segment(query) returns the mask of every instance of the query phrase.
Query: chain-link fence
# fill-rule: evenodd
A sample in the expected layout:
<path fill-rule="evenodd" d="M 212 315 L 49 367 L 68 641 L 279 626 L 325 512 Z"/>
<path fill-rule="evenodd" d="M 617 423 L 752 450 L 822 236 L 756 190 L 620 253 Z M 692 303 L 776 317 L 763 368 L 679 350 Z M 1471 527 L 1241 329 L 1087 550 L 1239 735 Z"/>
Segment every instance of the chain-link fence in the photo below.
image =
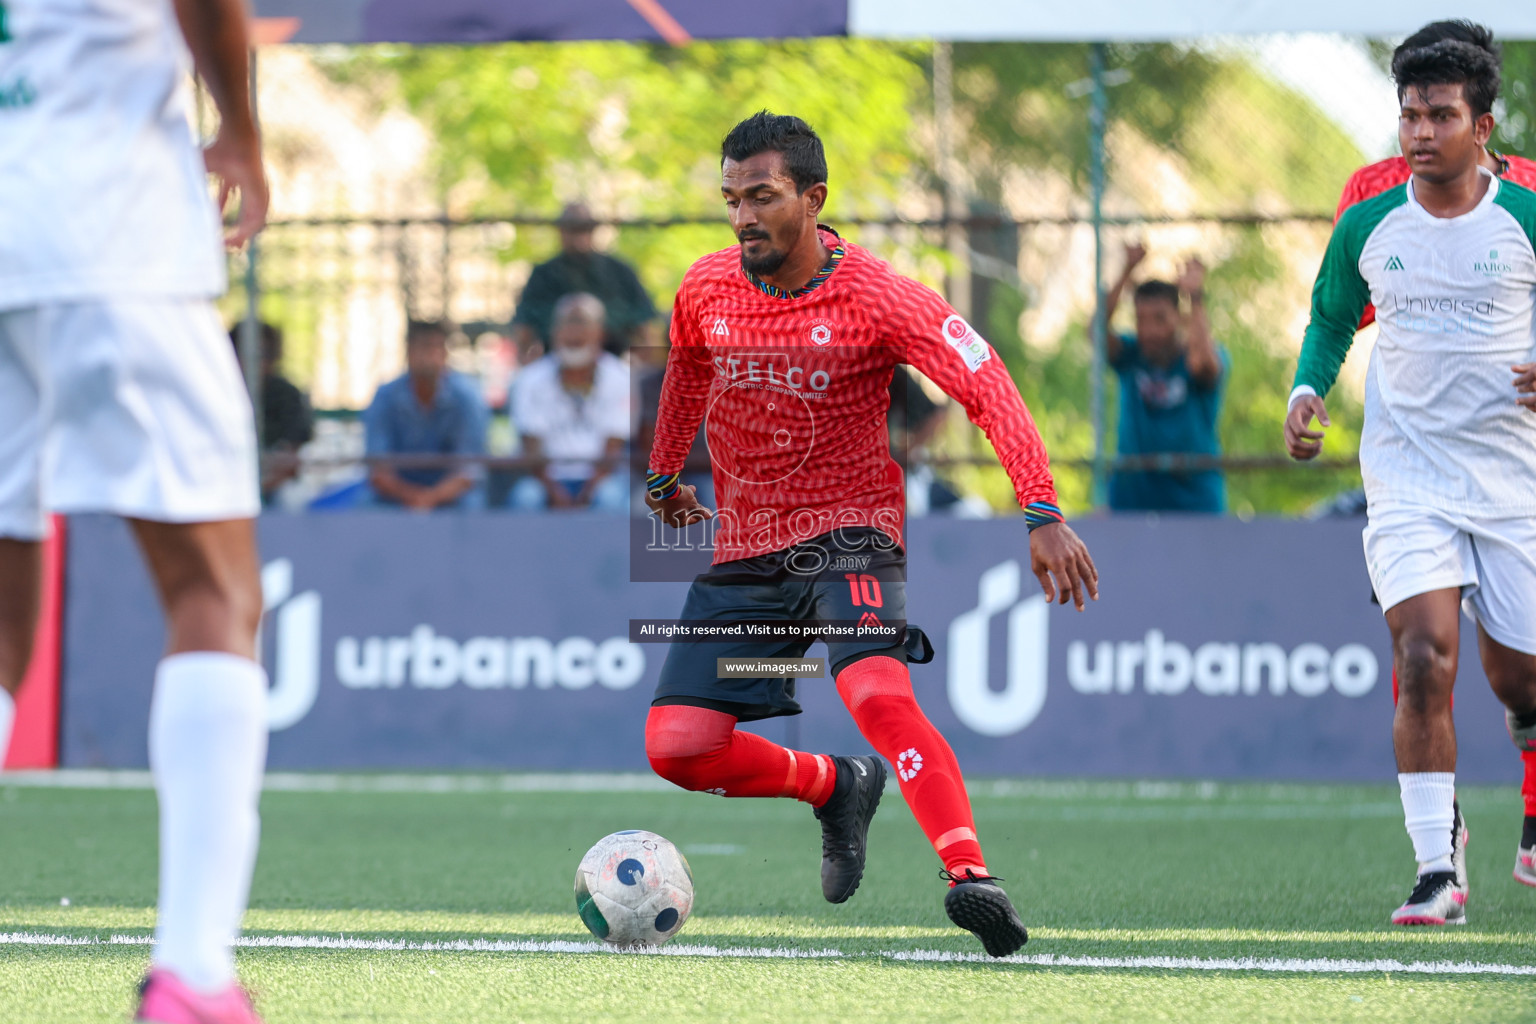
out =
<path fill-rule="evenodd" d="M 743 88 L 747 107 L 803 112 L 824 134 L 832 173 L 828 224 L 942 292 L 988 337 L 1016 378 L 1054 455 L 1064 501 L 1077 513 L 1094 505 L 1095 424 L 1092 325 L 1097 290 L 1115 284 L 1129 242 L 1149 253 L 1132 280 L 1176 280 L 1190 258 L 1209 267 L 1205 290 L 1212 331 L 1229 356 L 1220 429 L 1231 510 L 1243 514 L 1300 511 L 1359 485 L 1353 459 L 1367 334 L 1346 366 L 1325 463 L 1300 468 L 1285 461 L 1278 433 L 1314 276 L 1343 182 L 1356 167 L 1391 151 L 1395 104 L 1377 53 L 1360 41 L 1324 37 L 1101 48 L 1065 45 L 957 45 L 952 48 L 830 40 L 789 44 L 712 44 L 685 54 L 590 43 L 561 58 L 561 47 L 511 46 L 442 53 L 282 49 L 263 59 L 260 96 L 276 186 L 274 216 L 258 251 L 259 310 L 287 336 L 281 367 L 329 416 L 309 453 L 329 467 L 361 452 L 360 430 L 347 415 L 366 406 L 379 383 L 401 373 L 407 320 L 447 318 L 463 328 L 452 359 L 500 410 L 520 364 L 508 328 L 531 268 L 560 249 L 553 218 L 563 201 L 589 201 L 601 222 L 597 245 L 630 262 L 663 311 L 690 261 L 734 241 L 711 196 L 717 186 L 713 142 L 740 112 Z M 931 460 L 954 488 L 1007 510 L 1011 493 L 980 434 L 954 414 L 932 445 Z M 767 72 L 835 75 L 881 73 L 884 120 L 766 78 Z M 762 89 L 720 86 L 712 121 L 680 127 L 658 119 L 674 106 L 696 120 L 713 109 L 687 76 L 704 64 L 719 83 L 758 73 Z M 1117 375 L 1104 371 L 1102 459 L 1114 459 L 1119 402 Z M 517 441 L 503 421 L 492 428 L 491 454 L 514 455 Z M 237 272 L 226 312 L 239 317 L 247 301 Z M 671 96 L 646 93 L 646 75 L 677 83 Z M 1110 330 L 1134 330 L 1126 300 Z M 622 81 L 600 67 L 624 62 Z"/>

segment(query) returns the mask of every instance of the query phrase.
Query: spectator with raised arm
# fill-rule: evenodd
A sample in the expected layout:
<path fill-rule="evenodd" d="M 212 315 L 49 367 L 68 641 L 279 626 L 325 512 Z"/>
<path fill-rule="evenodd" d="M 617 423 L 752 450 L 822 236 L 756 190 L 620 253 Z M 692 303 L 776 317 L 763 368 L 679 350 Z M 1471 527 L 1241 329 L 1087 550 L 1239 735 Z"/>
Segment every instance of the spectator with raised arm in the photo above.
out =
<path fill-rule="evenodd" d="M 475 384 L 447 368 L 449 326 L 440 322 L 412 322 L 408 327 L 406 345 L 407 374 L 380 386 L 364 418 L 367 456 L 482 456 L 485 452 L 488 412 Z M 372 465 L 369 480 L 380 503 L 424 512 L 442 508 L 465 509 L 483 507 L 483 464 L 443 458 L 435 465 L 415 465 L 379 460 Z"/>
<path fill-rule="evenodd" d="M 1221 452 L 1217 427 L 1230 360 L 1224 349 L 1213 340 L 1204 300 L 1205 267 L 1197 258 L 1187 261 L 1177 283 L 1149 279 L 1134 287 L 1136 328 L 1132 335 L 1107 330 L 1105 358 L 1120 382 L 1118 456 L 1218 456 Z M 1225 480 L 1220 468 L 1192 469 L 1174 465 L 1168 468 L 1116 469 L 1109 482 L 1109 506 L 1116 511 L 1225 512 Z M 1109 324 L 1137 265 L 1147 256 L 1145 246 L 1131 243 L 1125 250 L 1125 267 L 1109 293 L 1105 319 Z"/>

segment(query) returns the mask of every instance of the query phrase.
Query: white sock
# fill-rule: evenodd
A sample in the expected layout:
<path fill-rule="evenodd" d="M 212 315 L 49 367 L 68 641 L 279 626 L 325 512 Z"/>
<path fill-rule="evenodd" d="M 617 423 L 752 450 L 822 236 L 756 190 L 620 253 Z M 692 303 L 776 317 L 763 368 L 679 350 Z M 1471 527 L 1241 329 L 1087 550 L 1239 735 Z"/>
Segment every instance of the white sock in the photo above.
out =
<path fill-rule="evenodd" d="M 266 704 L 267 682 L 265 671 L 253 661 L 225 653 L 198 652 L 173 655 L 160 662 L 156 677 L 149 726 L 149 756 L 160 807 L 160 888 L 154 963 L 171 971 L 192 988 L 212 994 L 234 980 L 232 943 L 239 930 L 247 900 L 259 837 L 258 803 L 267 744 Z"/>
<path fill-rule="evenodd" d="M 0 768 L 3 768 L 6 755 L 8 751 L 14 717 L 15 708 L 13 696 L 4 688 L 0 686 Z"/>
<path fill-rule="evenodd" d="M 1420 873 L 1452 870 L 1452 830 L 1454 818 L 1454 773 L 1398 773 L 1406 826 L 1420 866 Z"/>

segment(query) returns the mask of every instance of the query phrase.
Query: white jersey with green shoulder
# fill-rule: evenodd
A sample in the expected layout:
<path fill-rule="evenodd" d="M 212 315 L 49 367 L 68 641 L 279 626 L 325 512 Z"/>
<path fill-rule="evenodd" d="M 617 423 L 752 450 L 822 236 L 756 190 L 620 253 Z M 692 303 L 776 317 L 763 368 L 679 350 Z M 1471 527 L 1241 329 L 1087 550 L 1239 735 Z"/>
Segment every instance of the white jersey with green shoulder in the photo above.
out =
<path fill-rule="evenodd" d="M 1411 181 L 1347 209 L 1337 223 L 1314 288 L 1311 313 L 1294 384 L 1325 396 L 1335 381 L 1366 302 L 1374 303 L 1380 333 L 1368 367 L 1360 460 L 1369 505 L 1412 503 L 1466 516 L 1495 518 L 1536 514 L 1536 414 L 1516 404 L 1511 365 L 1536 359 L 1536 193 L 1490 176 L 1487 193 L 1474 210 L 1455 218 L 1435 218 L 1415 200 Z"/>
<path fill-rule="evenodd" d="M 189 122 L 189 58 L 170 0 L 0 0 L 0 310 L 111 297 L 206 298 L 223 293 L 225 274 L 218 217 L 211 198 L 199 148 Z"/>

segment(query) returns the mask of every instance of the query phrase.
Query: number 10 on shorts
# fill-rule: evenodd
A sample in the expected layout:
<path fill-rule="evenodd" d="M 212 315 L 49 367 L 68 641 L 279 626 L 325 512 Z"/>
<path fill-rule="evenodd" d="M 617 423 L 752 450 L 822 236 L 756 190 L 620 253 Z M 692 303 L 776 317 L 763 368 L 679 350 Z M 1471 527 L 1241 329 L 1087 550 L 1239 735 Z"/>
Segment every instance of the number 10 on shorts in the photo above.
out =
<path fill-rule="evenodd" d="M 855 607 L 867 606 L 874 608 L 882 608 L 883 602 L 879 580 L 870 574 L 844 574 L 850 588 L 851 603 Z"/>

